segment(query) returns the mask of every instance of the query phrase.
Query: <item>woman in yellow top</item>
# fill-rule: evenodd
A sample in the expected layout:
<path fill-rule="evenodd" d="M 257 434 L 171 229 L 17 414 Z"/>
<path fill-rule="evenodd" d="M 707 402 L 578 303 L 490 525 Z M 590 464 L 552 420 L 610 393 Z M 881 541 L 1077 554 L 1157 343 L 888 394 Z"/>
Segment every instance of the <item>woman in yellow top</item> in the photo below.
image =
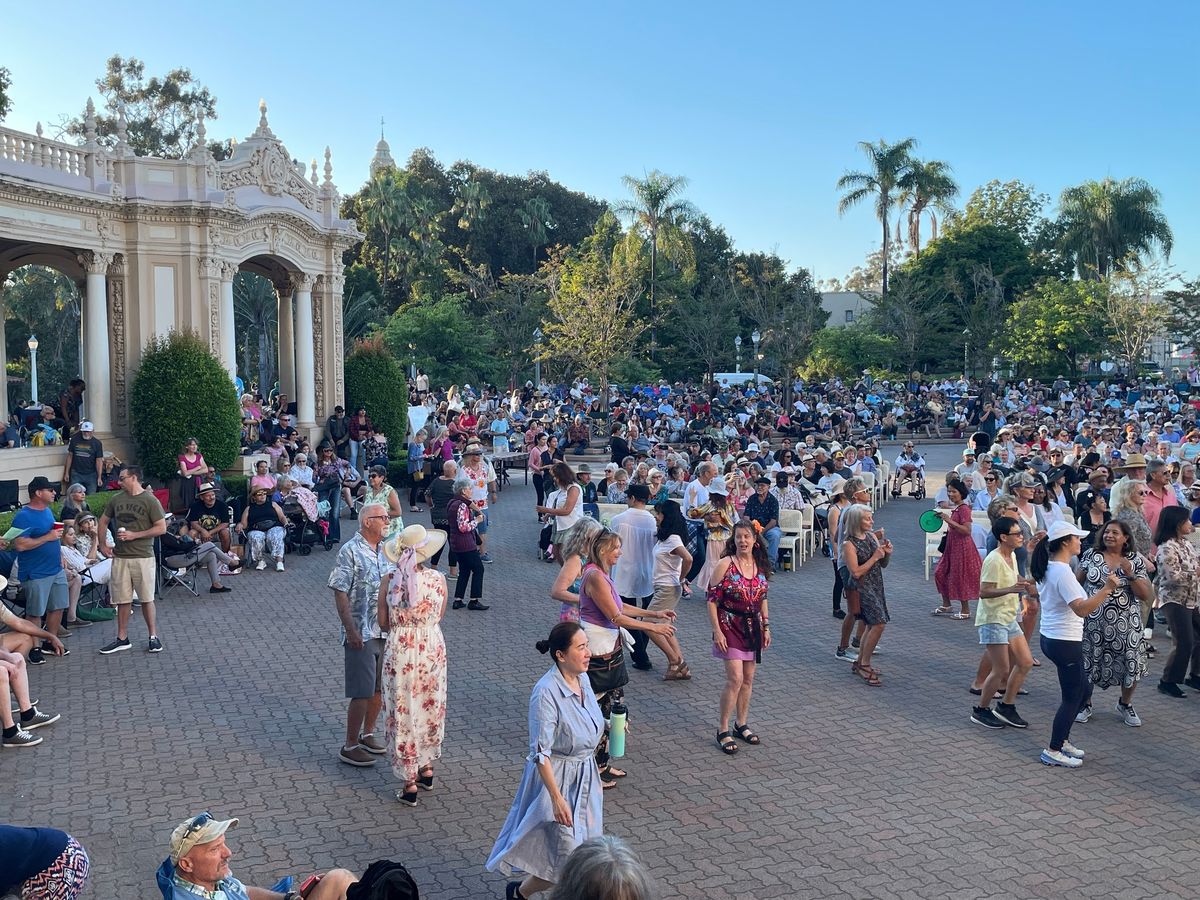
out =
<path fill-rule="evenodd" d="M 1033 658 L 1020 623 L 1023 616 L 1030 614 L 1027 602 L 1023 607 L 1021 594 L 1036 596 L 1036 588 L 1032 580 L 1020 578 L 1015 553 L 1024 543 L 1024 535 L 1018 519 L 1003 514 L 995 519 L 991 529 L 998 545 L 984 560 L 981 571 L 979 597 L 975 619 L 982 645 L 991 669 L 981 687 L 979 705 L 973 705 L 971 721 L 984 727 L 998 729 L 1007 726 L 1026 728 L 1028 723 L 1020 717 L 1015 708 L 1015 699 L 1033 664 Z M 991 705 L 996 689 L 1007 680 L 1007 687 L 1002 701 L 993 710 Z"/>
<path fill-rule="evenodd" d="M 737 513 L 729 498 L 729 490 L 724 478 L 718 477 L 711 482 L 708 488 L 709 494 L 709 501 L 691 508 L 688 512 L 689 518 L 703 520 L 706 527 L 707 537 L 707 555 L 704 565 L 692 583 L 693 589 L 703 592 L 707 590 L 713 572 L 720 560 L 727 542 L 731 538 L 734 524 L 738 521 Z"/>

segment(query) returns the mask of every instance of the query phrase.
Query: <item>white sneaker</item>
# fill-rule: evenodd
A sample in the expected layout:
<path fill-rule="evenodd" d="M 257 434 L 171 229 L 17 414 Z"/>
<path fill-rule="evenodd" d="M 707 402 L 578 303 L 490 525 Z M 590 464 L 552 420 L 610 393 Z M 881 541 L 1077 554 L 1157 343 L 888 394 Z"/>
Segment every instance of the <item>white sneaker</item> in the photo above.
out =
<path fill-rule="evenodd" d="M 1042 751 L 1040 755 L 1040 760 L 1044 765 L 1051 766 L 1059 766 L 1071 768 L 1076 768 L 1082 766 L 1082 760 L 1070 756 L 1060 751 L 1054 751 L 1048 748 Z"/>
<path fill-rule="evenodd" d="M 275 568 L 277 572 L 284 572 L 285 568 L 284 564 L 282 560 L 277 561 Z"/>
<path fill-rule="evenodd" d="M 1153 637 L 1153 629 L 1149 627 L 1143 629 L 1143 637 L 1146 642 L 1150 641 Z"/>
<path fill-rule="evenodd" d="M 266 560 L 259 560 L 254 568 L 258 571 L 266 570 Z"/>
<path fill-rule="evenodd" d="M 1135 711 L 1132 704 L 1124 705 L 1118 701 L 1116 705 L 1117 712 L 1123 717 L 1125 725 L 1132 727 L 1141 727 L 1142 721 Z"/>
<path fill-rule="evenodd" d="M 1075 720 L 1078 723 L 1087 723 L 1092 716 L 1092 708 L 1090 705 L 1085 707 L 1076 715 Z"/>
<path fill-rule="evenodd" d="M 1068 741 L 1064 741 L 1064 742 L 1061 752 L 1066 755 L 1076 759 L 1082 760 L 1086 753 L 1081 749 L 1075 746 Z"/>

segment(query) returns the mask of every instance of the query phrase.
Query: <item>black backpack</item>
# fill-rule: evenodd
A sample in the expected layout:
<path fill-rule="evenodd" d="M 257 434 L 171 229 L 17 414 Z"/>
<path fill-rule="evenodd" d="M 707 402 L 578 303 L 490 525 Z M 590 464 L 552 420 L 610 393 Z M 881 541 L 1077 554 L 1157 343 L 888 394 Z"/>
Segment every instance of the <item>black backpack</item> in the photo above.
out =
<path fill-rule="evenodd" d="M 347 900 L 419 900 L 419 891 L 413 878 L 402 864 L 388 860 L 380 860 L 371 864 L 359 881 L 347 888 L 346 895 Z"/>

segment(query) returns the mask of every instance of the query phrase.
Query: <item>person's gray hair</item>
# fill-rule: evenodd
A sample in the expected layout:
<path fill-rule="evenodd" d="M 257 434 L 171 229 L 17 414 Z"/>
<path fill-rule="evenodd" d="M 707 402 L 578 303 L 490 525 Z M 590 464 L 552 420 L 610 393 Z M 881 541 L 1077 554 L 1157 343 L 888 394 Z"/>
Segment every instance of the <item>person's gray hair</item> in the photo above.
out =
<path fill-rule="evenodd" d="M 861 477 L 852 477 L 846 481 L 842 488 L 842 496 L 851 501 L 857 492 L 866 490 L 865 483 Z"/>
<path fill-rule="evenodd" d="M 360 530 L 364 527 L 364 523 L 370 518 L 368 514 L 368 510 L 378 510 L 384 514 L 388 513 L 387 505 L 380 503 L 369 503 L 363 505 L 359 512 Z"/>
<path fill-rule="evenodd" d="M 66 493 L 68 497 L 75 492 L 82 492 L 86 494 L 86 487 L 80 483 L 71 483 L 67 489 Z"/>
<path fill-rule="evenodd" d="M 550 895 L 550 900 L 656 900 L 658 893 L 654 884 L 632 849 L 616 836 L 602 835 L 583 842 L 570 854 Z"/>
<path fill-rule="evenodd" d="M 287 475 L 281 475 L 276 482 L 276 488 L 281 491 L 286 488 L 295 484 L 296 482 Z"/>
<path fill-rule="evenodd" d="M 1017 507 L 1017 502 L 1016 498 L 1008 494 L 999 494 L 989 502 L 986 512 L 989 520 L 993 522 L 1002 515 L 1004 515 L 1003 510 L 1008 507 Z"/>
<path fill-rule="evenodd" d="M 567 540 L 563 545 L 562 550 L 566 559 L 575 556 L 589 558 L 591 546 L 597 535 L 605 529 L 597 520 L 584 516 L 570 530 Z"/>
<path fill-rule="evenodd" d="M 1136 502 L 1133 498 L 1144 488 L 1143 481 L 1125 477 L 1117 480 L 1110 489 L 1109 507 L 1115 517 L 1121 510 L 1138 510 Z"/>
<path fill-rule="evenodd" d="M 714 475 L 718 473 L 718 468 L 716 464 L 709 460 L 700 463 L 696 468 L 696 474 L 699 478 L 705 471 L 711 471 Z"/>
<path fill-rule="evenodd" d="M 443 477 L 448 477 L 457 473 L 458 469 L 458 463 L 453 460 L 445 460 L 443 464 L 442 471 Z"/>
<path fill-rule="evenodd" d="M 848 537 L 856 534 L 861 530 L 864 518 L 872 514 L 871 508 L 864 504 L 852 504 L 842 512 L 839 527 L 843 535 Z"/>
<path fill-rule="evenodd" d="M 465 490 L 471 490 L 474 486 L 474 482 L 469 477 L 461 476 L 456 478 L 453 484 L 453 492 L 456 496 L 460 494 Z"/>
<path fill-rule="evenodd" d="M 1145 470 L 1147 479 L 1148 481 L 1150 476 L 1164 470 L 1168 469 L 1168 463 L 1161 459 L 1155 459 L 1147 462 Z"/>

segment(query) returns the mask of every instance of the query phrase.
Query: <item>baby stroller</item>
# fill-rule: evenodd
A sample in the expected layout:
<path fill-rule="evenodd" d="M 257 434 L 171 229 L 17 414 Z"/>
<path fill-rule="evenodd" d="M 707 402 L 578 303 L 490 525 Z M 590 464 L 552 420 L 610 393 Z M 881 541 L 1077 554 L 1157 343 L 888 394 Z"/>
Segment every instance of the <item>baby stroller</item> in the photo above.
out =
<path fill-rule="evenodd" d="M 318 501 L 315 493 L 305 487 L 296 487 L 282 502 L 281 507 L 288 522 L 285 537 L 285 552 L 296 552 L 303 556 L 311 554 L 313 545 L 319 543 L 329 552 L 334 543 L 330 535 L 329 505 L 328 501 Z"/>

